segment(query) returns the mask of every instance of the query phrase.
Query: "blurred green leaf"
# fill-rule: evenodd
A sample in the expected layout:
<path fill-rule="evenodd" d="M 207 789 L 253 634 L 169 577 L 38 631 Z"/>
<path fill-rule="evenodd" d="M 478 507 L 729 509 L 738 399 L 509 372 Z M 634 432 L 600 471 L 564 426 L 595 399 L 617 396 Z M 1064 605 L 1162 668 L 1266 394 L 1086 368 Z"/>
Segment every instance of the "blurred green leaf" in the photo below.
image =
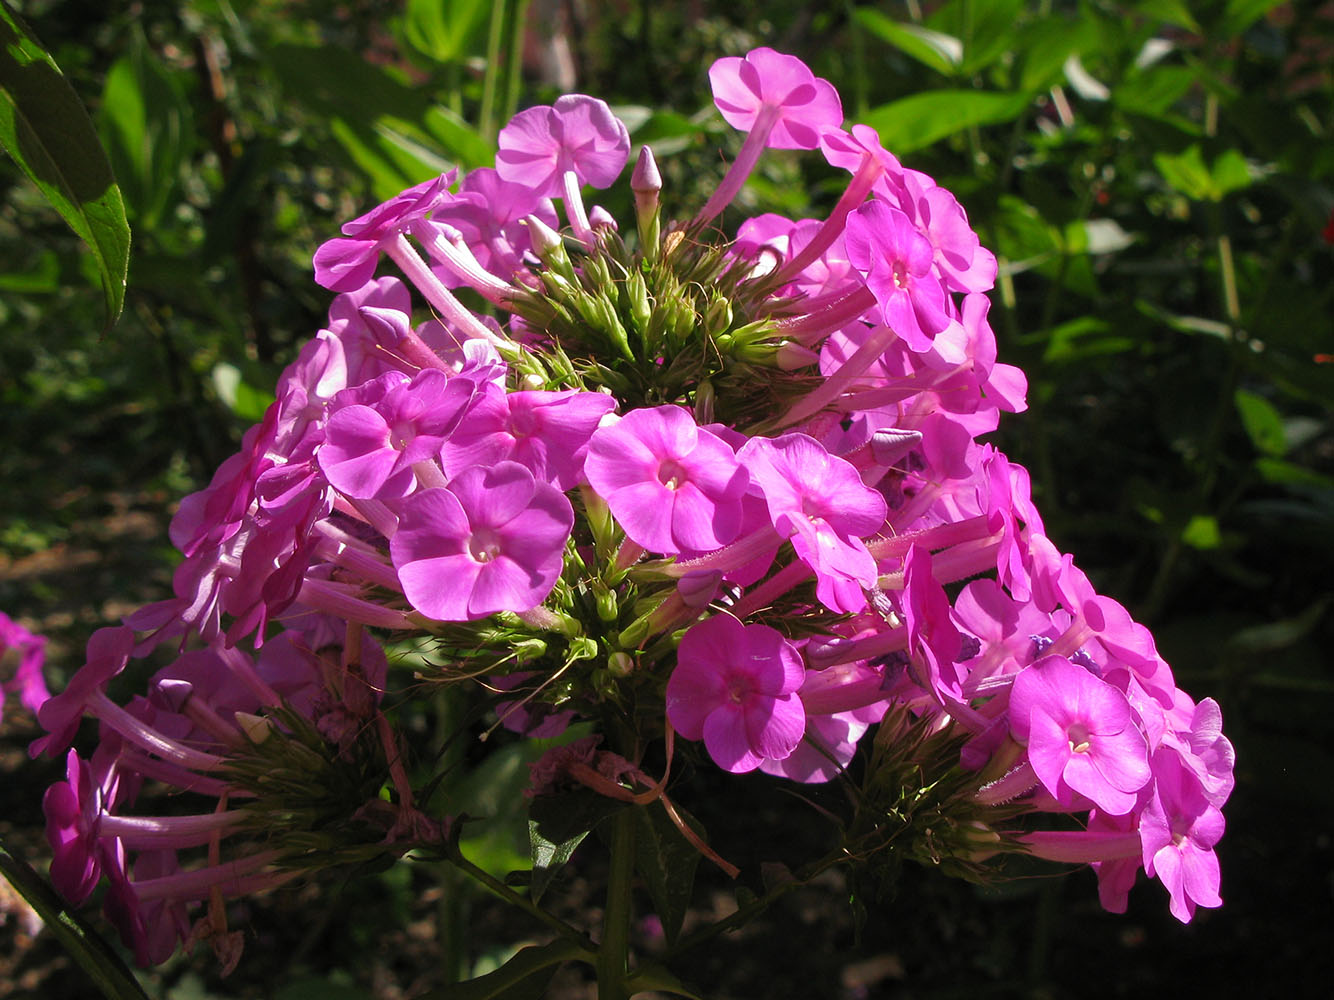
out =
<path fill-rule="evenodd" d="M 15 15 L 6 0 L 0 4 L 0 143 L 92 253 L 103 290 L 105 330 L 114 325 L 123 307 L 130 242 L 130 234 L 121 193 L 87 112 L 53 60 Z"/>
<path fill-rule="evenodd" d="M 1296 616 L 1278 621 L 1244 628 L 1234 633 L 1228 641 L 1229 646 L 1242 652 L 1252 654 L 1278 651 L 1293 645 L 1309 634 L 1322 619 L 1334 600 L 1334 596 L 1324 595 L 1318 599 Z"/>
<path fill-rule="evenodd" d="M 1027 0 L 989 0 L 984 3 L 959 4 L 963 23 L 958 33 L 965 43 L 964 57 L 961 72 L 965 76 L 972 76 L 989 66 L 1002 55 L 1013 48 L 1017 25 L 1027 4 Z"/>
<path fill-rule="evenodd" d="M 1220 546 L 1222 538 L 1219 526 L 1216 518 L 1206 515 L 1194 515 L 1187 522 L 1181 533 L 1181 538 L 1184 543 L 1199 550 L 1209 550 L 1216 549 Z"/>
<path fill-rule="evenodd" d="M 1229 0 L 1224 12 L 1222 22 L 1219 27 L 1219 37 L 1228 37 L 1239 35 L 1270 10 L 1280 5 L 1285 0 Z"/>
<path fill-rule="evenodd" d="M 100 129 L 131 214 L 142 229 L 153 229 L 172 198 L 183 164 L 190 154 L 193 138 L 190 108 L 175 77 L 153 54 L 140 31 L 134 32 L 128 52 L 112 64 L 105 81 L 99 118 Z"/>
<path fill-rule="evenodd" d="M 40 254 L 34 267 L 25 271 L 13 271 L 0 274 L 0 291 L 23 293 L 48 293 L 56 291 L 60 286 L 60 269 L 59 262 L 54 251 L 47 250 Z"/>
<path fill-rule="evenodd" d="M 1334 490 L 1334 477 L 1323 475 L 1313 470 L 1294 463 L 1271 458 L 1259 458 L 1255 466 L 1266 481 L 1278 484 L 1311 487 L 1328 490 Z"/>
<path fill-rule="evenodd" d="M 1236 149 L 1228 149 L 1215 160 L 1211 169 L 1211 177 L 1216 198 L 1220 199 L 1227 194 L 1250 186 L 1253 178 L 1244 157 Z"/>
<path fill-rule="evenodd" d="M 1211 167 L 1206 166 L 1199 145 L 1193 144 L 1180 154 L 1157 153 L 1154 157 L 1155 164 L 1166 181 L 1175 189 L 1195 201 L 1220 201 L 1229 193 L 1249 186 L 1252 182 L 1251 172 L 1241 154 L 1235 150 L 1227 150 L 1216 159 Z"/>
<path fill-rule="evenodd" d="M 1234 395 L 1234 401 L 1247 434 L 1259 453 L 1274 457 L 1280 457 L 1288 450 L 1282 417 L 1270 402 L 1261 396 L 1243 389 L 1238 389 Z"/>
<path fill-rule="evenodd" d="M 854 10 L 854 17 L 865 29 L 909 56 L 947 77 L 956 76 L 963 61 L 963 42 L 957 37 L 910 23 L 899 23 L 872 7 L 859 7 Z"/>
<path fill-rule="evenodd" d="M 438 143 L 445 154 L 454 159 L 459 166 L 469 169 L 493 164 L 496 150 L 494 143 L 485 139 L 480 132 L 468 125 L 459 115 L 440 105 L 434 105 L 425 113 L 424 127 Z"/>
<path fill-rule="evenodd" d="M 1027 94 L 968 90 L 938 90 L 911 96 L 871 110 L 863 118 L 864 123 L 876 129 L 884 146 L 899 155 L 923 148 L 937 141 L 974 126 L 990 125 L 1010 121 L 1025 110 L 1030 100 Z"/>
<path fill-rule="evenodd" d="M 1200 26 L 1192 13 L 1187 0 L 1141 0 L 1135 6 L 1145 16 L 1196 32 L 1200 32 Z"/>
<path fill-rule="evenodd" d="M 404 38 L 415 49 L 435 62 L 442 64 L 455 61 L 468 54 L 473 48 L 471 41 L 480 30 L 492 5 L 491 0 L 408 0 L 401 24 Z"/>
<path fill-rule="evenodd" d="M 1156 153 L 1153 158 L 1155 166 L 1170 186 L 1193 201 L 1211 200 L 1213 192 L 1213 177 L 1205 164 L 1199 145 L 1193 144 L 1180 154 Z"/>
<path fill-rule="evenodd" d="M 60 940 L 65 949 L 93 980 L 108 1000 L 147 1000 L 147 996 L 132 973 L 104 940 L 58 898 L 48 883 L 21 859 L 11 853 L 0 842 L 0 873 L 41 917 L 43 922 Z"/>
<path fill-rule="evenodd" d="M 1057 327 L 1050 332 L 1043 360 L 1047 364 L 1060 364 L 1078 361 L 1097 356 L 1117 354 L 1133 349 L 1137 343 L 1135 339 L 1122 333 L 1114 332 L 1110 324 L 1096 317 L 1084 316 L 1069 321 Z"/>
<path fill-rule="evenodd" d="M 1095 24 L 1089 19 L 1083 18 L 1072 21 L 1053 16 L 1035 19 L 1021 26 L 1016 47 L 1020 68 L 1018 86 L 1020 90 L 1030 93 L 1045 91 L 1063 79 L 1065 61 L 1074 52 L 1088 53 L 1096 50 L 1098 38 Z"/>
<path fill-rule="evenodd" d="M 1112 103 L 1124 111 L 1155 116 L 1160 116 L 1184 96 L 1197 81 L 1199 75 L 1193 68 L 1167 65 L 1156 65 L 1126 77 L 1112 90 L 1111 97 Z"/>

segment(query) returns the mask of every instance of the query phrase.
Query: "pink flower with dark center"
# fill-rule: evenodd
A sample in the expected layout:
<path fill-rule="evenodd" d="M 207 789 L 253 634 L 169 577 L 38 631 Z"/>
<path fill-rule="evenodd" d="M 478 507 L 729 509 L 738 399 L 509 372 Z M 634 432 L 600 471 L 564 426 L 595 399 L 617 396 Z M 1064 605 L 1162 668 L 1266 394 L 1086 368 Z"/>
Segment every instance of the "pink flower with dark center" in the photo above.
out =
<path fill-rule="evenodd" d="M 474 466 L 458 474 L 447 487 L 424 490 L 405 500 L 399 527 L 389 546 L 405 595 L 414 608 L 440 621 L 476 620 L 502 610 L 525 612 L 541 604 L 554 585 L 562 570 L 564 547 L 573 525 L 573 511 L 564 495 L 556 488 L 539 481 L 521 464 L 506 461 L 489 468 Z"/>
<path fill-rule="evenodd" d="M 865 276 L 866 284 L 879 304 L 883 320 L 916 352 L 923 353 L 929 350 L 936 335 L 946 329 L 951 321 L 946 310 L 946 296 L 939 279 L 932 269 L 934 250 L 930 241 L 920 233 L 905 214 L 880 201 L 872 201 L 848 215 L 845 242 L 849 260 Z"/>
<path fill-rule="evenodd" d="M 675 405 L 632 411 L 615 423 L 599 428 L 591 438 L 583 469 L 591 485 L 608 503 L 613 515 L 633 541 L 652 551 L 668 554 L 711 551 L 734 540 L 740 530 L 743 500 L 749 479 L 727 443 L 698 426 L 688 411 Z"/>
<path fill-rule="evenodd" d="M 681 641 L 675 667 L 666 687 L 667 719 L 684 738 L 703 741 L 711 757 L 721 767 L 736 774 L 754 770 L 766 759 L 784 759 L 798 746 L 805 728 L 805 712 L 796 693 L 806 675 L 799 652 L 777 631 L 764 625 L 746 625 L 723 613 L 691 627 Z"/>
<path fill-rule="evenodd" d="M 1016 675 L 1009 702 L 1011 729 L 1017 741 L 1028 746 L 1028 757 L 1040 781 L 1064 808 L 1073 806 L 1075 793 L 1085 796 L 1110 815 L 1122 815 L 1134 809 L 1140 791 L 1151 779 L 1145 738 L 1136 725 L 1133 711 L 1124 694 L 1062 656 L 1046 656 Z"/>

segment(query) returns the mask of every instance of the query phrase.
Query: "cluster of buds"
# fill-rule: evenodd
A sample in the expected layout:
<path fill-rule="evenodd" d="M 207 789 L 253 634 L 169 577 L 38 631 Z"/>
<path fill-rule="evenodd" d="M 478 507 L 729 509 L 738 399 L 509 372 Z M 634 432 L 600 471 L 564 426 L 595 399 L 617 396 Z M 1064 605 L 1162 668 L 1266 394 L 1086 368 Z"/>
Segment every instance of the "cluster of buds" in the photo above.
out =
<path fill-rule="evenodd" d="M 1095 866 L 1105 906 L 1119 911 L 1141 867 L 1165 883 L 1178 918 L 1220 903 L 1215 853 L 1233 762 L 1215 704 L 1180 692 L 1149 634 L 1047 539 L 1024 470 L 980 438 L 1024 405 L 1024 374 L 998 360 L 986 313 L 997 267 L 950 192 L 897 160 L 865 125 L 845 130 L 838 93 L 797 59 L 763 48 L 714 63 L 709 74 L 718 110 L 747 139 L 714 193 L 691 220 L 663 220 L 655 158 L 643 148 L 629 178 L 636 214 L 630 233 L 583 193 L 618 183 L 631 156 L 627 128 L 600 99 L 576 95 L 521 112 L 501 131 L 495 167 L 423 182 L 353 221 L 314 255 L 316 281 L 336 294 L 327 322 L 280 377 L 276 402 L 206 489 L 185 498 L 170 533 L 182 554 L 173 597 L 93 636 L 87 664 L 39 716 L 48 733 L 33 750 L 65 753 L 81 714 L 100 720 L 102 741 L 89 762 L 69 753 L 69 776 L 46 796 L 58 886 L 77 901 L 108 876 L 107 907 L 147 962 L 200 935 L 229 951 L 221 898 L 283 881 L 332 856 L 400 851 L 446 834 L 417 810 L 392 730 L 378 706 L 387 664 L 376 640 L 430 639 L 423 684 L 469 684 L 491 700 L 500 724 L 525 735 L 553 736 L 576 718 L 593 724 L 622 766 L 590 783 L 624 799 L 663 792 L 639 769 L 649 746 L 695 741 L 720 768 L 810 782 L 848 779 L 862 737 L 877 731 L 856 836 L 888 841 L 915 746 L 950 772 L 949 816 L 958 834 L 929 847 L 968 865 L 1002 849 Z M 716 225 L 766 149 L 815 150 L 850 180 L 827 219 L 748 218 L 730 239 Z M 105 683 L 129 661 L 170 640 L 185 650 L 126 708 L 106 696 Z M 212 798 L 216 807 L 191 816 L 145 817 L 127 813 L 145 777 Z M 208 856 L 187 870 L 177 855 L 190 848 Z M 1022 814 L 1045 815 L 1038 830 L 1015 827 Z M 208 914 L 191 926 L 187 909 L 204 901 Z"/>

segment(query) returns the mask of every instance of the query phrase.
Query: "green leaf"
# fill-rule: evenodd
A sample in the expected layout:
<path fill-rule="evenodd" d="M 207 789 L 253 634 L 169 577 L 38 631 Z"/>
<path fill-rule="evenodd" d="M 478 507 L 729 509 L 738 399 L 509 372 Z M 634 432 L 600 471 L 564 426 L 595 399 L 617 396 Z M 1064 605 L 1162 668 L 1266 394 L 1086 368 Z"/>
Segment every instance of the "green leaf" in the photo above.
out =
<path fill-rule="evenodd" d="M 1200 146 L 1193 144 L 1181 154 L 1157 153 L 1154 157 L 1154 162 L 1160 173 L 1170 186 L 1193 201 L 1216 200 L 1213 178 L 1203 159 Z"/>
<path fill-rule="evenodd" d="M 0 841 L 0 872 L 39 915 L 45 924 L 61 941 L 66 950 L 93 980 L 104 995 L 111 1000 L 147 1000 L 147 995 L 129 969 L 105 941 L 59 899 L 48 883 L 21 859 L 15 856 Z"/>
<path fill-rule="evenodd" d="M 1137 5 L 1143 15 L 1198 33 L 1201 29 L 1191 12 L 1187 0 L 1143 0 Z"/>
<path fill-rule="evenodd" d="M 36 184 L 45 198 L 89 248 L 95 260 L 104 298 L 105 330 L 112 328 L 123 307 L 130 242 L 130 232 L 120 191 L 87 112 L 53 60 L 18 19 L 6 0 L 0 0 L 0 141 L 24 173 Z"/>
<path fill-rule="evenodd" d="M 649 962 L 640 962 L 636 970 L 625 982 L 628 994 L 632 997 L 641 992 L 653 991 L 658 992 L 666 992 L 686 997 L 690 1000 L 703 1000 L 702 995 L 688 987 L 676 976 L 663 966 Z"/>
<path fill-rule="evenodd" d="M 1267 482 L 1284 485 L 1314 488 L 1334 491 L 1334 477 L 1326 476 L 1300 465 L 1286 461 L 1270 458 L 1261 458 L 1256 460 L 1256 468 Z"/>
<path fill-rule="evenodd" d="M 437 63 L 453 62 L 468 54 L 473 36 L 477 34 L 492 5 L 488 0 L 409 0 L 401 23 L 404 37 L 411 46 Z"/>
<path fill-rule="evenodd" d="M 926 147 L 939 140 L 974 126 L 989 125 L 1009 121 L 1023 112 L 1030 100 L 1028 95 L 1021 93 L 962 90 L 939 90 L 911 96 L 871 110 L 864 117 L 864 122 L 877 130 L 884 146 L 898 155 Z"/>
<path fill-rule="evenodd" d="M 60 267 L 55 251 L 46 250 L 38 256 L 34 265 L 29 270 L 0 273 L 0 291 L 24 293 L 48 293 L 57 291 L 60 286 Z"/>
<path fill-rule="evenodd" d="M 532 878 L 529 891 L 532 901 L 537 902 L 561 866 L 568 862 L 576 847 L 598 823 L 620 809 L 625 805 L 586 789 L 559 795 L 541 796 L 534 799 L 529 809 L 528 827 L 532 856 Z"/>
<path fill-rule="evenodd" d="M 1221 544 L 1222 538 L 1219 526 L 1216 518 L 1206 515 L 1193 515 L 1182 530 L 1181 538 L 1184 543 L 1199 550 L 1208 550 L 1217 549 Z"/>
<path fill-rule="evenodd" d="M 1220 199 L 1227 194 L 1250 186 L 1253 178 L 1250 169 L 1241 153 L 1234 149 L 1228 149 L 1215 160 L 1211 169 L 1211 175 L 1216 197 Z"/>
<path fill-rule="evenodd" d="M 1224 11 L 1222 23 L 1216 37 L 1225 38 L 1232 38 L 1240 35 L 1257 20 L 1285 0 L 1229 0 Z"/>
<path fill-rule="evenodd" d="M 1045 364 L 1058 364 L 1082 361 L 1091 357 L 1117 354 L 1136 348 L 1137 342 L 1134 338 L 1115 331 L 1106 321 L 1090 316 L 1084 316 L 1072 320 L 1052 329 L 1043 358 Z"/>
<path fill-rule="evenodd" d="M 695 874 L 700 858 L 699 851 L 689 843 L 672 821 L 660 801 L 636 810 L 636 868 L 643 877 L 663 927 L 668 943 L 674 943 L 679 933 L 692 898 Z M 704 840 L 704 830 L 700 824 L 678 807 L 683 820 Z"/>
<path fill-rule="evenodd" d="M 904 53 L 945 76 L 952 77 L 956 75 L 963 60 L 963 44 L 957 37 L 910 23 L 899 23 L 874 8 L 860 7 L 854 10 L 854 17 L 864 28 Z"/>
<path fill-rule="evenodd" d="M 1197 82 L 1199 75 L 1195 69 L 1181 66 L 1166 65 L 1151 67 L 1127 78 L 1116 85 L 1111 94 L 1112 103 L 1123 111 L 1157 117 L 1163 115 Z"/>
<path fill-rule="evenodd" d="M 431 136 L 439 143 L 442 150 L 462 167 L 471 168 L 490 165 L 494 162 L 496 149 L 495 144 L 487 140 L 475 129 L 470 126 L 457 114 L 444 107 L 437 105 L 429 109 L 424 118 L 424 126 Z"/>
<path fill-rule="evenodd" d="M 1072 53 L 1078 52 L 1087 55 L 1096 51 L 1099 40 L 1095 25 L 1089 20 L 1068 21 L 1057 17 L 1030 20 L 1020 28 L 1016 45 L 1020 68 L 1018 89 L 1028 93 L 1043 92 L 1064 79 L 1064 63 Z"/>
<path fill-rule="evenodd" d="M 498 969 L 480 977 L 461 983 L 448 985 L 421 995 L 417 1000 L 539 1000 L 545 993 L 546 987 L 558 966 L 566 961 L 577 960 L 593 963 L 595 958 L 590 952 L 568 941 L 558 940 L 547 945 L 524 947 Z"/>
<path fill-rule="evenodd" d="M 1270 402 L 1261 396 L 1243 389 L 1238 389 L 1234 395 L 1234 401 L 1247 434 L 1258 451 L 1264 455 L 1277 458 L 1285 454 L 1287 446 L 1282 417 Z"/>
<path fill-rule="evenodd" d="M 132 216 L 141 230 L 152 229 L 172 198 L 184 162 L 190 155 L 194 135 L 190 109 L 176 78 L 153 54 L 140 32 L 135 31 L 127 53 L 113 63 L 106 77 L 98 123 L 112 164 Z"/>
<path fill-rule="evenodd" d="M 960 72 L 963 77 L 972 77 L 990 65 L 1005 52 L 1012 50 L 1016 41 L 1016 26 L 1022 15 L 1027 0 L 988 0 L 984 3 L 958 4 L 961 17 L 955 32 L 964 42 L 964 57 Z M 941 24 L 933 17 L 930 24 L 939 29 Z M 964 7 L 972 8 L 965 13 Z M 943 6 L 942 13 L 949 9 Z"/>

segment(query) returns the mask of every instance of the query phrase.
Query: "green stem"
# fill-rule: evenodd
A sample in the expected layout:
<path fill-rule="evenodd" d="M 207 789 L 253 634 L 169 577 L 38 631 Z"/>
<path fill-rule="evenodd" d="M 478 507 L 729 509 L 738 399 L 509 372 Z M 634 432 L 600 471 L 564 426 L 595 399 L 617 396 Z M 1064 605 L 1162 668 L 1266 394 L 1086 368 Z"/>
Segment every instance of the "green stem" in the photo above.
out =
<path fill-rule="evenodd" d="M 506 17 L 507 0 L 493 0 L 488 33 L 485 68 L 483 80 L 483 90 L 479 115 L 479 127 L 484 137 L 489 141 L 494 140 L 497 132 L 494 109 L 498 77 L 501 71 L 500 56 L 501 45 Z"/>
<path fill-rule="evenodd" d="M 624 984 L 627 974 L 630 923 L 633 915 L 632 898 L 632 879 L 634 870 L 636 809 L 627 807 L 615 815 L 612 833 L 611 861 L 601 939 L 597 955 L 598 1000 L 623 1000 L 627 995 Z"/>
<path fill-rule="evenodd" d="M 531 0 L 517 0 L 510 27 L 511 31 L 507 63 L 507 74 L 505 95 L 502 107 L 505 122 L 509 121 L 517 111 L 522 85 L 522 66 L 524 38 L 528 12 Z"/>

